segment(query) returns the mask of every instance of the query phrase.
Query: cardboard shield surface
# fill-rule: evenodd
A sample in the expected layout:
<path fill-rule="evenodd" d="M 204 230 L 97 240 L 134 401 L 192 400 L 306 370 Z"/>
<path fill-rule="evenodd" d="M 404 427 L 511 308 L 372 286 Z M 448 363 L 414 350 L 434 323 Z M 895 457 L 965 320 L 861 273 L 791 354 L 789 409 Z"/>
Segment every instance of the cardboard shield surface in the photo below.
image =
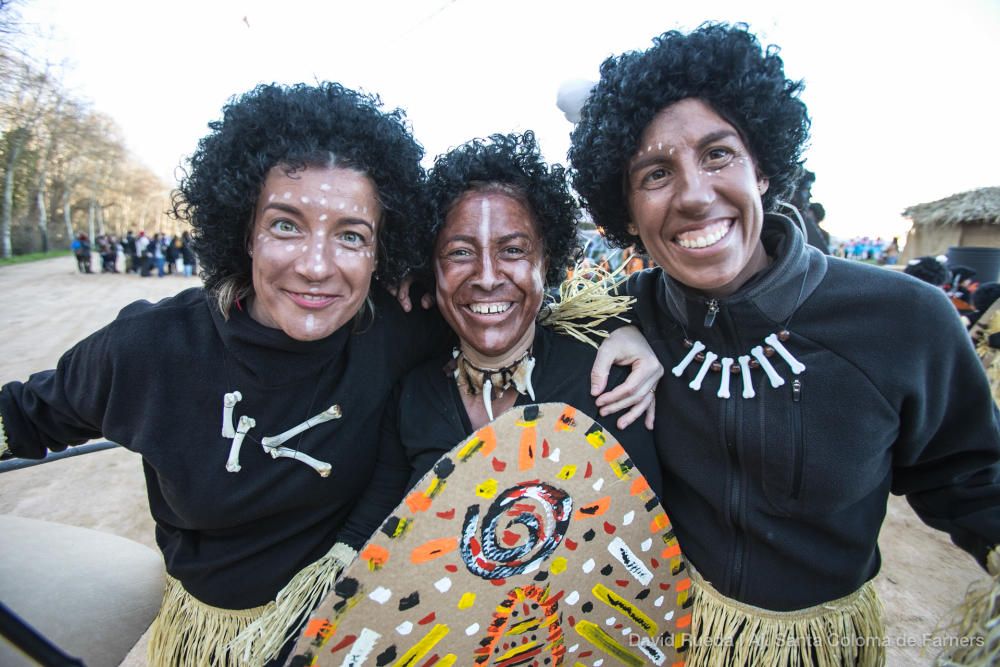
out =
<path fill-rule="evenodd" d="M 648 484 L 622 448 L 598 423 L 568 405 L 552 403 L 515 408 L 470 436 L 440 460 L 387 519 L 310 618 L 293 652 L 289 665 L 383 666 L 512 665 L 682 665 L 690 619 L 690 578 L 668 518 Z"/>

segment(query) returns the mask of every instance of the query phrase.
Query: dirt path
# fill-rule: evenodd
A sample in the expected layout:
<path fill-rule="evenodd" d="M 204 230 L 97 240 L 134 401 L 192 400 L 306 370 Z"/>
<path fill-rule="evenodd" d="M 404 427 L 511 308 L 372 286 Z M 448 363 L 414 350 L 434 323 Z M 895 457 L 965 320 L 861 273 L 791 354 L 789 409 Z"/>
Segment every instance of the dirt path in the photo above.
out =
<path fill-rule="evenodd" d="M 70 257 L 0 268 L 0 337 L 3 353 L 0 357 L 0 383 L 24 378 L 31 372 L 52 367 L 63 350 L 112 319 L 123 305 L 137 299 L 156 300 L 199 283 L 195 278 L 141 278 L 130 275 L 79 275 Z M 970 582 L 986 578 L 971 558 L 950 544 L 947 537 L 924 526 L 903 501 L 892 498 L 880 541 L 884 559 L 883 570 L 876 582 L 886 608 L 890 666 L 928 665 L 937 651 L 925 637 L 959 600 Z M 111 450 L 8 473 L 0 479 L 0 513 L 43 519 L 93 528 L 127 537 L 155 548 L 152 522 L 146 507 L 144 482 L 138 457 L 123 450 Z"/>

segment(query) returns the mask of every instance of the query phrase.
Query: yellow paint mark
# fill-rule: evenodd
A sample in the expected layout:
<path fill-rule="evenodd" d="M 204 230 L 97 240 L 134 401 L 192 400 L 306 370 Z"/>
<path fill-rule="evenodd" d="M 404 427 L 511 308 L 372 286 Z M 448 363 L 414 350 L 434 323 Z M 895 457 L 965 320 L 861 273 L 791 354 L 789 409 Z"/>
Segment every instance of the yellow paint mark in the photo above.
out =
<path fill-rule="evenodd" d="M 617 612 L 623 613 L 628 616 L 652 638 L 656 636 L 659 632 L 657 623 L 629 601 L 623 598 L 602 584 L 598 583 L 593 587 L 592 591 L 596 599 L 610 607 Z"/>
<path fill-rule="evenodd" d="M 473 454 L 484 446 L 484 442 L 480 437 L 475 436 L 470 439 L 468 443 L 459 450 L 457 456 L 460 461 L 464 462 L 468 460 Z"/>
<path fill-rule="evenodd" d="M 556 474 L 559 479 L 567 480 L 572 478 L 575 474 L 577 470 L 577 465 L 566 465 Z"/>
<path fill-rule="evenodd" d="M 550 566 L 550 570 L 551 574 L 556 575 L 560 574 L 567 569 L 567 562 L 566 557 L 559 557 L 555 558 Z"/>
<path fill-rule="evenodd" d="M 634 468 L 621 461 L 616 461 L 609 464 L 612 470 L 618 479 L 623 480 L 629 480 Z"/>
<path fill-rule="evenodd" d="M 392 667 L 401 667 L 413 665 L 422 658 L 445 636 L 449 633 L 450 629 L 446 625 L 440 624 L 436 624 L 431 630 L 396 661 Z"/>
<path fill-rule="evenodd" d="M 606 433 L 602 430 L 596 430 L 587 434 L 586 437 L 587 442 L 591 444 L 596 449 L 602 448 L 607 441 Z"/>
<path fill-rule="evenodd" d="M 446 482 L 436 476 L 425 492 L 425 495 L 429 498 L 433 498 L 437 495 L 444 489 Z"/>
<path fill-rule="evenodd" d="M 616 659 L 628 667 L 642 667 L 645 663 L 644 659 L 637 656 L 628 650 L 594 623 L 586 620 L 579 620 L 574 627 L 575 631 L 596 648 Z"/>
<path fill-rule="evenodd" d="M 540 624 L 540 620 L 535 618 L 531 618 L 515 624 L 508 629 L 506 634 L 510 635 L 521 634 L 525 632 L 532 631 L 538 628 Z"/>
<path fill-rule="evenodd" d="M 474 605 L 476 598 L 476 594 L 469 592 L 465 592 L 461 597 L 457 605 L 458 608 L 463 610 L 471 607 Z"/>
<path fill-rule="evenodd" d="M 535 641 L 520 645 L 510 650 L 506 653 L 496 658 L 493 662 L 493 664 L 501 663 L 534 649 L 539 646 L 539 642 Z"/>
<path fill-rule="evenodd" d="M 687 601 L 689 597 L 689 591 L 680 591 L 677 595 L 677 604 L 679 607 L 683 607 Z"/>
<path fill-rule="evenodd" d="M 409 529 L 411 525 L 411 520 L 404 518 L 400 518 L 397 522 L 390 537 L 394 540 L 404 534 Z"/>
<path fill-rule="evenodd" d="M 368 563 L 368 567 L 370 571 L 375 571 L 383 567 L 388 560 L 390 555 L 387 549 L 379 545 L 370 542 L 360 553 L 360 558 Z"/>
<path fill-rule="evenodd" d="M 450 667 L 456 663 L 457 659 L 457 655 L 448 653 L 443 657 L 436 663 L 435 662 L 435 667 Z"/>
<path fill-rule="evenodd" d="M 494 497 L 497 492 L 498 482 L 494 479 L 487 479 L 478 486 L 476 488 L 476 495 L 488 499 Z"/>

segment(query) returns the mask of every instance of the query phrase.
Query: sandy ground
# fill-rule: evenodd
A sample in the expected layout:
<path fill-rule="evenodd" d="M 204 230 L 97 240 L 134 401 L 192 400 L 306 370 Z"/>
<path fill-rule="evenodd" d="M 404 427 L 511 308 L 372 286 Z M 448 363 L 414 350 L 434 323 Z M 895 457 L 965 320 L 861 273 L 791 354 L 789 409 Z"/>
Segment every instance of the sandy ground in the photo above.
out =
<path fill-rule="evenodd" d="M 0 268 L 0 336 L 3 353 L 0 357 L 0 383 L 24 378 L 31 372 L 52 367 L 64 349 L 112 319 L 122 306 L 136 299 L 158 300 L 199 282 L 191 277 L 140 278 L 132 275 L 78 275 L 73 259 L 68 257 Z M 884 559 L 883 571 L 875 582 L 886 607 L 889 665 L 927 665 L 937 652 L 929 636 L 973 581 L 985 581 L 985 576 L 971 558 L 953 546 L 944 535 L 925 527 L 902 500 L 891 498 L 880 542 Z M 125 450 L 110 450 L 7 473 L 0 480 L 0 513 L 43 519 L 92 528 L 124 536 L 155 548 L 152 521 L 146 508 L 144 483 L 139 459 Z"/>

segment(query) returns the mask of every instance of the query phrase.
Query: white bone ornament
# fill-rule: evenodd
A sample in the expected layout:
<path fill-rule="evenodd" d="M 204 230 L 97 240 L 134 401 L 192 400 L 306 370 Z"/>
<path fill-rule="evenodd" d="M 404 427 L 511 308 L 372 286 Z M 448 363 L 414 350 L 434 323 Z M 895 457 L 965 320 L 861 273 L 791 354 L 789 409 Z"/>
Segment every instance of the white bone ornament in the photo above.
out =
<path fill-rule="evenodd" d="M 680 377 L 689 364 L 692 362 L 697 354 L 707 347 L 699 341 L 695 341 L 692 347 L 687 354 L 671 371 L 676 377 Z"/>
<path fill-rule="evenodd" d="M 331 474 L 332 467 L 330 463 L 318 460 L 304 453 L 285 447 L 274 447 L 266 449 L 273 458 L 290 458 L 306 464 L 313 468 L 322 477 L 327 477 Z"/>
<path fill-rule="evenodd" d="M 717 396 L 720 398 L 730 398 L 730 388 L 729 390 L 731 372 L 731 368 L 734 362 L 735 361 L 731 358 L 726 357 L 721 359 L 721 370 L 720 387 Z"/>
<path fill-rule="evenodd" d="M 743 398 L 753 398 L 755 395 L 749 366 L 750 358 L 748 355 L 742 355 L 737 358 L 740 365 L 743 388 L 742 395 Z"/>
<path fill-rule="evenodd" d="M 776 334 L 772 333 L 763 340 L 771 347 L 786 361 L 793 373 L 797 375 L 806 370 L 806 366 L 797 360 L 787 349 L 780 340 Z"/>
<path fill-rule="evenodd" d="M 702 383 L 712 364 L 718 357 L 716 353 L 708 351 L 696 376 L 689 384 L 689 387 L 694 390 L 700 390 Z"/>
<path fill-rule="evenodd" d="M 243 415 L 239 420 L 237 428 L 234 434 L 228 459 L 226 465 L 226 471 L 234 473 L 240 472 L 241 468 L 239 461 L 240 450 L 245 436 L 255 425 L 255 419 Z"/>
<path fill-rule="evenodd" d="M 267 450 L 282 444 L 294 436 L 322 423 L 335 419 L 339 419 L 342 415 L 339 404 L 334 404 L 322 412 L 312 417 L 284 432 L 275 436 L 265 436 L 261 442 L 262 446 Z"/>
<path fill-rule="evenodd" d="M 777 372 L 766 357 L 762 346 L 756 346 L 750 350 L 752 356 L 757 360 L 761 367 L 765 372 L 772 386 L 776 388 L 785 384 L 784 380 Z"/>
<path fill-rule="evenodd" d="M 242 399 L 242 395 L 238 390 L 233 392 L 224 394 L 224 402 L 221 433 L 224 438 L 233 438 L 236 434 L 233 424 L 233 411 L 236 404 Z"/>

